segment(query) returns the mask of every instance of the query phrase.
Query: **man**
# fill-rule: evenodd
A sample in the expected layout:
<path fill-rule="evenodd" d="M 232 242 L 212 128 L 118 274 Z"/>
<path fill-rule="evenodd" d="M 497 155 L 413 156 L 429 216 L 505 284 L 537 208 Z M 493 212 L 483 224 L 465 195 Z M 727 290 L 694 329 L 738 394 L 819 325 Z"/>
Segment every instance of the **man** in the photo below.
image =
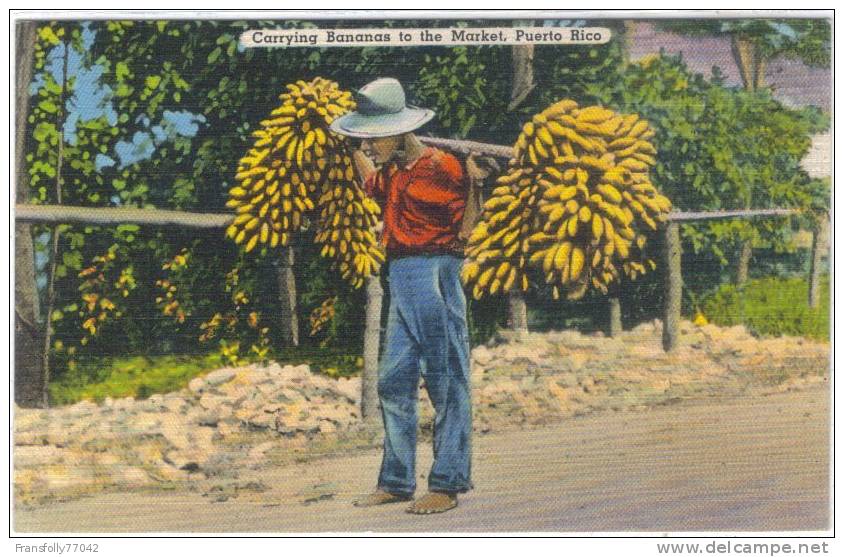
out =
<path fill-rule="evenodd" d="M 387 253 L 390 302 L 385 347 L 379 368 L 378 390 L 385 430 L 384 451 L 376 492 L 354 502 L 356 506 L 371 506 L 412 500 L 415 489 L 415 470 L 418 386 L 421 373 L 436 413 L 434 424 L 434 461 L 428 479 L 428 493 L 412 503 L 407 512 L 422 514 L 444 512 L 457 506 L 457 494 L 471 489 L 471 413 L 469 348 L 465 298 L 459 276 L 463 258 L 463 245 L 459 235 L 465 211 L 468 181 L 457 158 L 438 149 L 427 148 L 411 133 L 435 116 L 432 110 L 406 106 L 404 92 L 398 80 L 384 77 L 366 85 L 357 94 L 357 111 L 336 119 L 331 126 L 336 133 L 362 139 L 362 149 L 354 152 L 354 160 L 368 194 L 382 206 L 383 224 L 382 241 Z"/>

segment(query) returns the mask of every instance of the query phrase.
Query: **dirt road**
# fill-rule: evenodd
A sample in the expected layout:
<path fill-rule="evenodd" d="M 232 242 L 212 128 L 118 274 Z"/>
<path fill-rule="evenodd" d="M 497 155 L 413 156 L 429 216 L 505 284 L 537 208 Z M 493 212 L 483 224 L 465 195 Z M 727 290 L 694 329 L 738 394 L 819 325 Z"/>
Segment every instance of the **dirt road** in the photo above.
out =
<path fill-rule="evenodd" d="M 368 509 L 353 508 L 349 501 L 372 487 L 380 460 L 378 450 L 281 468 L 244 472 L 238 480 L 237 496 L 215 503 L 213 494 L 236 488 L 230 485 L 191 492 L 106 494 L 14 513 L 16 532 L 411 532 L 438 531 L 475 532 L 706 531 L 823 530 L 829 526 L 829 390 L 820 386 L 797 392 L 684 402 L 644 411 L 595 414 L 536 429 L 476 436 L 473 471 L 476 489 L 461 498 L 460 507 L 446 514 L 422 517 L 405 514 L 404 504 Z M 425 489 L 424 475 L 431 463 L 430 448 L 421 446 L 419 458 L 420 493 Z"/>

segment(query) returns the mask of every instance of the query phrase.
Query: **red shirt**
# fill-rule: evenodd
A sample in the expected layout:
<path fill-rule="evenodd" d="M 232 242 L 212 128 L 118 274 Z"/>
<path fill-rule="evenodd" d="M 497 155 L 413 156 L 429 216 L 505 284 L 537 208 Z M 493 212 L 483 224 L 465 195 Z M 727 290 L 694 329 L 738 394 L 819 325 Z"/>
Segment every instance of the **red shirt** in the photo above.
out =
<path fill-rule="evenodd" d="M 464 212 L 467 186 L 462 167 L 457 158 L 450 154 L 435 148 L 427 148 L 418 159 L 405 168 L 394 163 L 387 165 L 368 178 L 364 183 L 365 192 L 382 207 L 384 224 L 382 243 L 386 246 L 388 256 L 393 257 L 404 255 L 453 253 L 462 256 L 462 245 L 458 236 Z"/>

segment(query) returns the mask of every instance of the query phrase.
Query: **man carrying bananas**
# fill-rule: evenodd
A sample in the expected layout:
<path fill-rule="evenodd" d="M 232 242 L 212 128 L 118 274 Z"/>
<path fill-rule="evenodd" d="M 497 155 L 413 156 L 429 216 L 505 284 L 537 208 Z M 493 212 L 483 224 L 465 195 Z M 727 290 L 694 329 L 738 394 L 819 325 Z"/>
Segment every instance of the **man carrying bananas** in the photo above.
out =
<path fill-rule="evenodd" d="M 376 492 L 355 501 L 355 506 L 371 506 L 412 500 L 416 485 L 415 469 L 418 387 L 421 374 L 436 412 L 434 427 L 434 462 L 428 478 L 429 493 L 413 502 L 407 511 L 416 514 L 442 513 L 457 506 L 457 494 L 471 489 L 471 414 L 469 348 L 465 298 L 459 276 L 463 258 L 463 244 L 460 233 L 466 205 L 468 179 L 457 158 L 438 149 L 426 148 L 411 132 L 428 122 L 435 114 L 430 110 L 407 106 L 401 84 L 396 79 L 382 78 L 365 85 L 357 94 L 357 110 L 335 120 L 330 126 L 335 133 L 362 139 L 362 149 L 354 152 L 354 161 L 368 194 L 382 206 L 383 216 L 382 242 L 387 254 L 390 301 L 385 347 L 379 368 L 378 390 L 385 430 L 384 452 Z M 466 167 L 472 172 L 478 168 L 470 158 Z"/>

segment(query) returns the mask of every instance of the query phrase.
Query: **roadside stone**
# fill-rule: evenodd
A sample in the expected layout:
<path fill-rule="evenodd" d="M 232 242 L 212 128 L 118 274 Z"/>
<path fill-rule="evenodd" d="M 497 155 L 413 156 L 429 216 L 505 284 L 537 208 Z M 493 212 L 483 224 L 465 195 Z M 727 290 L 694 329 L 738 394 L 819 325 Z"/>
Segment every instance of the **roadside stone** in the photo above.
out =
<path fill-rule="evenodd" d="M 258 428 L 266 429 L 275 427 L 276 423 L 276 418 L 275 414 L 266 412 L 259 412 L 254 414 L 247 419 L 247 422 L 250 426 Z"/>
<path fill-rule="evenodd" d="M 204 377 L 205 383 L 210 386 L 217 386 L 231 381 L 236 376 L 236 370 L 225 368 L 210 373 Z"/>
<path fill-rule="evenodd" d="M 474 361 L 482 366 L 486 366 L 488 364 L 492 361 L 493 356 L 490 350 L 485 346 L 478 346 L 472 350 L 472 358 Z"/>
<path fill-rule="evenodd" d="M 189 382 L 188 388 L 191 392 L 198 393 L 202 392 L 206 386 L 204 378 L 200 377 L 196 377 Z"/>

